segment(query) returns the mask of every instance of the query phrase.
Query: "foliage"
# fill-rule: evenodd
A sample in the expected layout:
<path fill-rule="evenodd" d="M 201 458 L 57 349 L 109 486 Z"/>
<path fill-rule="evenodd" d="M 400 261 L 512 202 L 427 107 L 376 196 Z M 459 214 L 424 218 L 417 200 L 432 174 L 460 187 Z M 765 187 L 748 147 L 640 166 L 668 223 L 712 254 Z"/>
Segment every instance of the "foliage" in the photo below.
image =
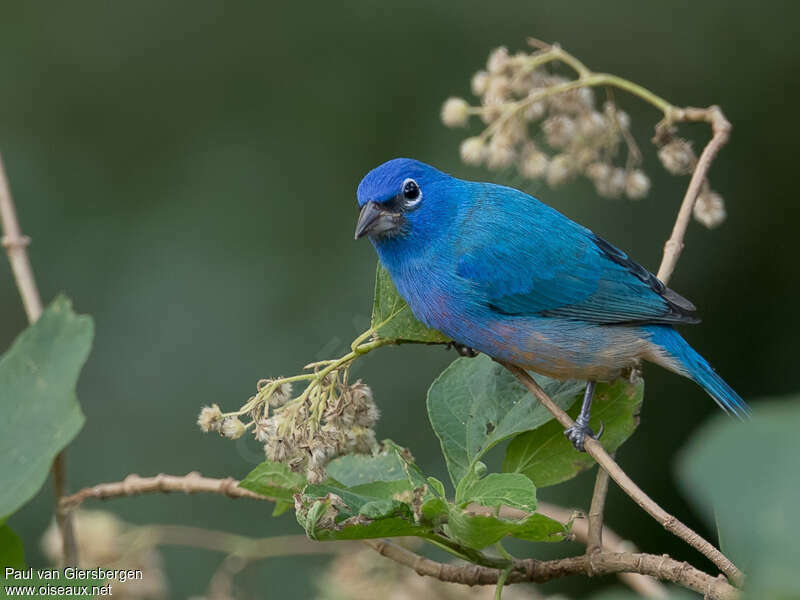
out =
<path fill-rule="evenodd" d="M 75 388 L 80 371 L 89 353 L 93 335 L 93 325 L 90 317 L 76 315 L 66 297 L 57 297 L 43 313 L 38 321 L 22 332 L 0 360 L 0 413 L 4 414 L 0 422 L 0 454 L 4 458 L 0 463 L 0 518 L 12 514 L 35 494 L 46 480 L 53 459 L 79 432 L 84 422 L 84 417 L 77 400 Z"/>
<path fill-rule="evenodd" d="M 538 487 L 544 487 L 562 482 L 573 477 L 581 471 L 594 465 L 593 459 L 584 453 L 575 455 L 571 444 L 563 434 L 563 428 L 555 421 L 550 421 L 542 426 L 517 436 L 508 447 L 503 464 L 503 471 L 526 474 Z M 590 424 L 594 431 L 604 430 L 600 441 L 609 453 L 614 452 L 631 436 L 638 424 L 638 414 L 641 407 L 644 386 L 643 381 L 635 384 L 622 380 L 616 382 L 600 384 L 596 387 Z M 574 420 L 577 416 L 580 407 L 577 403 L 567 412 Z"/>
<path fill-rule="evenodd" d="M 427 327 L 415 318 L 410 308 L 403 298 L 399 295 L 389 274 L 384 267 L 378 264 L 376 272 L 375 289 L 371 322 L 371 329 L 377 337 L 391 340 L 427 343 L 441 343 L 449 341 L 447 337 L 437 331 Z"/>
<path fill-rule="evenodd" d="M 686 493 L 698 503 L 710 524 L 716 522 L 723 551 L 748 572 L 747 597 L 753 600 L 767 598 L 780 600 L 800 597 L 800 581 L 797 576 L 800 523 L 796 514 L 800 501 L 800 471 L 797 466 L 798 448 L 797 433 L 800 429 L 800 395 L 758 403 L 753 419 L 743 424 L 718 418 L 695 435 L 681 456 L 678 471 Z"/>

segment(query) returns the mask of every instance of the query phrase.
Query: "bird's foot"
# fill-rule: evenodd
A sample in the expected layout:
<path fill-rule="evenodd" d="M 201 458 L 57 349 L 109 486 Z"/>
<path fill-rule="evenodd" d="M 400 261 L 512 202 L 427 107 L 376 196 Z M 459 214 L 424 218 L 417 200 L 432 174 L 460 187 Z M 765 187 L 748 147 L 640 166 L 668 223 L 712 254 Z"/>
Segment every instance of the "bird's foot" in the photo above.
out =
<path fill-rule="evenodd" d="M 478 356 L 479 352 L 471 347 L 455 342 L 449 342 L 446 347 L 448 349 L 454 349 L 460 356 L 465 357 L 473 358 Z"/>
<path fill-rule="evenodd" d="M 589 427 L 588 420 L 584 420 L 579 417 L 576 421 L 575 425 L 565 430 L 564 434 L 577 450 L 581 452 L 585 452 L 584 444 L 586 437 L 589 437 L 596 440 L 600 438 L 604 430 L 604 426 L 602 423 L 598 433 L 597 434 Z"/>

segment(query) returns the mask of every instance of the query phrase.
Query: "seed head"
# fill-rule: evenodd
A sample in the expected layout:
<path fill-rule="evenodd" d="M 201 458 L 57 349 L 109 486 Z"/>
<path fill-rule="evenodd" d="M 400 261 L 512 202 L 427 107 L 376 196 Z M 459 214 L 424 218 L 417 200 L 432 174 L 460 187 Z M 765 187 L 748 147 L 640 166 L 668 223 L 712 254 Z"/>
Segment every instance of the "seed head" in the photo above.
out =
<path fill-rule="evenodd" d="M 500 136 L 496 136 L 489 142 L 487 153 L 487 168 L 494 170 L 499 170 L 510 166 L 514 160 L 515 156 L 513 148 L 510 144 L 508 144 L 506 139 Z"/>
<path fill-rule="evenodd" d="M 568 181 L 571 175 L 570 158 L 567 154 L 558 154 L 552 158 L 549 164 L 547 174 L 547 181 L 548 185 L 555 187 Z"/>
<path fill-rule="evenodd" d="M 577 131 L 577 128 L 574 120 L 566 115 L 560 114 L 547 118 L 542 124 L 542 130 L 544 131 L 547 142 L 551 147 L 558 149 L 564 148 L 569 145 L 574 138 Z"/>
<path fill-rule="evenodd" d="M 483 96 L 488 89 L 489 85 L 490 76 L 488 72 L 482 70 L 475 73 L 471 81 L 471 87 L 472 91 L 475 96 Z"/>
<path fill-rule="evenodd" d="M 213 404 L 210 406 L 206 406 L 202 408 L 197 420 L 197 424 L 203 432 L 218 431 L 220 428 L 223 419 L 221 410 L 217 404 Z"/>
<path fill-rule="evenodd" d="M 441 118 L 444 124 L 448 127 L 461 127 L 467 124 L 469 117 L 469 112 L 470 106 L 464 99 L 456 97 L 451 97 L 444 102 L 441 113 Z"/>
<path fill-rule="evenodd" d="M 245 425 L 240 421 L 238 417 L 227 417 L 222 422 L 220 430 L 221 435 L 229 439 L 237 439 L 243 435 L 246 430 Z"/>
<path fill-rule="evenodd" d="M 532 147 L 524 153 L 520 162 L 520 169 L 523 175 L 531 179 L 538 179 L 542 177 L 547 173 L 549 165 L 549 160 L 546 154 Z"/>
<path fill-rule="evenodd" d="M 625 193 L 627 197 L 634 200 L 644 198 L 647 194 L 650 188 L 650 181 L 646 174 L 642 171 L 637 169 L 630 172 L 627 175 L 625 183 Z"/>
<path fill-rule="evenodd" d="M 659 159 L 667 171 L 676 175 L 682 175 L 690 173 L 693 169 L 695 161 L 695 156 L 690 143 L 684 139 L 676 138 L 663 146 L 658 152 Z"/>
<path fill-rule="evenodd" d="M 465 139 L 461 144 L 460 149 L 460 154 L 463 161 L 469 165 L 479 165 L 484 161 L 486 154 L 486 146 L 481 138 L 476 136 Z"/>
<path fill-rule="evenodd" d="M 588 165 L 585 172 L 587 176 L 595 182 L 609 178 L 613 169 L 608 163 L 602 162 L 595 162 Z"/>
<path fill-rule="evenodd" d="M 507 47 L 498 47 L 491 52 L 487 61 L 487 71 L 491 74 L 495 74 L 500 73 L 509 65 L 510 59 L 509 53 Z"/>
<path fill-rule="evenodd" d="M 696 220 L 710 229 L 718 226 L 726 219 L 726 211 L 724 201 L 720 194 L 709 190 L 701 193 L 696 202 L 693 210 L 693 214 Z"/>

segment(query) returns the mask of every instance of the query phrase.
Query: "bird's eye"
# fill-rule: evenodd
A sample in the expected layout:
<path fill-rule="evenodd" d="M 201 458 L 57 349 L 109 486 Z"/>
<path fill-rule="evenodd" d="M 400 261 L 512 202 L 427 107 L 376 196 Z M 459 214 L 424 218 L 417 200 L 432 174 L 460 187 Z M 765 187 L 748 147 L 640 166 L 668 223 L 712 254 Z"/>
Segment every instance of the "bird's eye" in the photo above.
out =
<path fill-rule="evenodd" d="M 407 209 L 417 205 L 422 200 L 422 192 L 415 180 L 408 178 L 403 183 L 403 196 L 405 200 L 405 205 Z"/>

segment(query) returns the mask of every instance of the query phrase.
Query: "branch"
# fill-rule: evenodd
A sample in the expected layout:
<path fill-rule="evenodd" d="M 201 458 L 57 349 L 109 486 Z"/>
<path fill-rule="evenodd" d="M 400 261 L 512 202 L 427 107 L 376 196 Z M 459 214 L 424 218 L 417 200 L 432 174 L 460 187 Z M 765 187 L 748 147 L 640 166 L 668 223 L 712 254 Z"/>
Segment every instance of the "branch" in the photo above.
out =
<path fill-rule="evenodd" d="M 634 483 L 605 450 L 600 442 L 588 437 L 585 443 L 585 450 L 608 473 L 627 495 L 666 529 L 699 551 L 710 560 L 737 586 L 743 585 L 744 577 L 740 570 L 726 557 L 709 542 L 662 508 Z M 565 429 L 574 426 L 574 421 L 559 406 L 554 403 L 526 371 L 514 365 L 501 361 L 497 361 L 511 372 L 554 416 Z"/>
<path fill-rule="evenodd" d="M 605 501 L 608 490 L 608 484 L 609 476 L 607 471 L 601 468 L 598 468 L 593 494 L 588 514 L 587 549 L 587 555 L 602 550 L 602 545 L 603 524 Z"/>
<path fill-rule="evenodd" d="M 117 482 L 100 484 L 85 488 L 70 496 L 63 497 L 59 504 L 59 512 L 67 514 L 75 510 L 87 499 L 106 499 L 139 495 L 158 492 L 162 493 L 179 492 L 188 494 L 197 493 L 208 493 L 225 495 L 230 498 L 248 498 L 275 502 L 275 499 L 255 493 L 244 488 L 238 487 L 239 481 L 232 478 L 218 479 L 203 477 L 199 472 L 191 472 L 183 476 L 178 476 L 159 474 L 153 477 L 145 478 L 135 474 L 128 475 L 124 480 Z"/>
<path fill-rule="evenodd" d="M 589 525 L 585 519 L 575 519 L 576 512 L 570 509 L 544 502 L 539 502 L 536 512 L 543 514 L 561 522 L 572 522 L 570 533 L 578 541 L 585 544 L 589 543 Z M 651 577 L 637 573 L 630 573 L 622 572 L 618 574 L 619 579 L 643 597 L 663 599 L 668 596 L 667 588 Z M 601 550 L 614 553 L 634 553 L 639 552 L 634 543 L 625 540 L 606 526 L 602 527 L 602 545 Z M 500 517 L 517 520 L 530 516 L 527 512 L 506 506 L 500 506 Z M 468 505 L 469 513 L 495 516 L 494 510 L 477 504 Z"/>
<path fill-rule="evenodd" d="M 31 240 L 22 234 L 18 221 L 15 208 L 3 162 L 0 155 L 0 220 L 4 234 L 0 240 L 7 254 L 29 323 L 33 324 L 42 314 L 42 304 L 26 249 Z M 68 516 L 62 516 L 57 513 L 56 517 L 63 541 L 63 553 L 66 566 L 77 566 L 77 546 L 72 519 Z M 66 450 L 61 450 L 52 462 L 52 470 L 56 500 L 56 505 L 66 491 Z"/>
<path fill-rule="evenodd" d="M 670 237 L 665 244 L 662 261 L 657 274 L 658 279 L 666 284 L 673 272 L 684 246 L 683 240 L 698 196 L 705 181 L 712 162 L 722 146 L 729 140 L 731 125 L 718 106 L 712 106 L 704 109 L 694 108 L 677 109 L 668 115 L 668 121 L 704 121 L 710 123 L 712 130 L 712 137 L 703 150 L 697 162 L 682 202 Z"/>
<path fill-rule="evenodd" d="M 588 574 L 603 575 L 630 572 L 640 573 L 673 582 L 703 594 L 713 600 L 738 600 L 739 592 L 722 578 L 714 578 L 684 562 L 679 562 L 669 557 L 638 553 L 618 553 L 601 551 L 594 554 L 546 561 L 532 559 L 516 560 L 507 579 L 508 583 L 530 582 L 543 583 L 562 577 L 575 574 Z M 456 565 L 437 562 L 417 554 L 387 540 L 365 540 L 366 544 L 382 555 L 414 569 L 418 574 L 433 577 L 442 581 L 471 585 L 495 585 L 504 571 L 476 565 Z"/>
<path fill-rule="evenodd" d="M 24 307 L 29 322 L 34 323 L 42 313 L 42 306 L 32 269 L 27 253 L 26 248 L 30 242 L 29 238 L 23 235 L 20 229 L 2 158 L 0 156 L 0 218 L 4 234 L 1 240 L 7 254 Z"/>

